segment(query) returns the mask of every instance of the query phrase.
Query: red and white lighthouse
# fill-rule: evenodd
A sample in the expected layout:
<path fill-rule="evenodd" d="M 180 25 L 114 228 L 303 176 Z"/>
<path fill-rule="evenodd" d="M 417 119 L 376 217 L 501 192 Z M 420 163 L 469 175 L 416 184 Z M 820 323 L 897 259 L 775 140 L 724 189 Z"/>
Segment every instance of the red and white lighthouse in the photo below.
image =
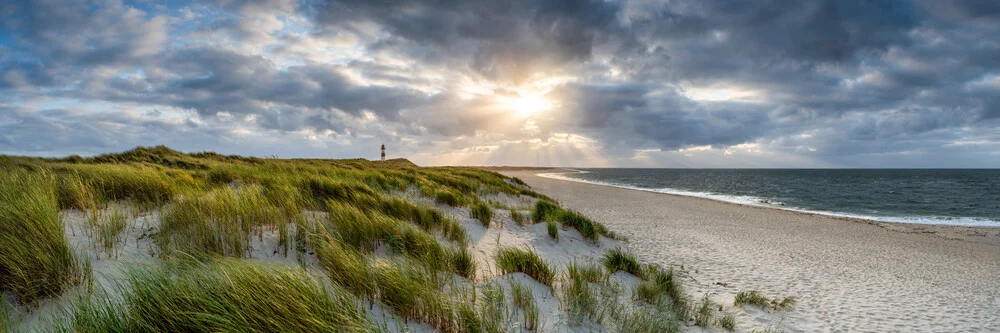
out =
<path fill-rule="evenodd" d="M 386 154 L 385 151 L 386 149 L 384 144 L 382 144 L 381 147 L 381 161 L 385 161 Z"/>

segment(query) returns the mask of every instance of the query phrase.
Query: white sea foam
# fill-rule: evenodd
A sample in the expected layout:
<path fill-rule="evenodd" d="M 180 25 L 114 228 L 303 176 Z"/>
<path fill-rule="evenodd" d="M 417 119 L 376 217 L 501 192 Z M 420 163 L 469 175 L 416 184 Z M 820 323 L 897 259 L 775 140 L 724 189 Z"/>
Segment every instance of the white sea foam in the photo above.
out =
<path fill-rule="evenodd" d="M 837 217 L 862 219 L 883 222 L 941 225 L 1000 227 L 1000 221 L 975 217 L 910 216 L 881 216 L 817 210 L 789 206 L 785 203 L 771 199 L 753 196 L 745 196 L 693 191 L 680 190 L 671 188 L 646 188 L 623 184 L 582 179 L 566 176 L 572 174 L 591 173 L 588 171 L 570 169 L 564 172 L 544 173 L 537 174 L 541 177 L 599 185 L 651 192 L 702 198 L 738 204 L 778 209 Z"/>

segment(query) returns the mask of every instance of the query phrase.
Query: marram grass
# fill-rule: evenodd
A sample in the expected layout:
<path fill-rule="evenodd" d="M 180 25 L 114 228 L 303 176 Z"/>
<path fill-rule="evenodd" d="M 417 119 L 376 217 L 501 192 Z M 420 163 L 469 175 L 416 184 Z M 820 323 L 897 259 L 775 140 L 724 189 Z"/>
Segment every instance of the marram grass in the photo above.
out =
<path fill-rule="evenodd" d="M 77 259 L 68 244 L 59 210 L 54 177 L 48 173 L 30 173 L 25 171 L 0 169 L 0 234 L 0 290 L 12 292 L 21 304 L 33 304 L 44 298 L 57 296 L 71 286 L 80 283 L 87 275 L 83 270 L 84 266 Z"/>
<path fill-rule="evenodd" d="M 104 332 L 117 331 L 140 332 L 273 332 L 285 331 L 306 332 L 366 332 L 377 331 L 378 327 L 368 320 L 352 295 L 338 287 L 329 287 L 316 277 L 302 270 L 230 259 L 223 259 L 206 264 L 196 263 L 169 270 L 158 267 L 135 267 L 125 270 L 124 282 L 116 291 L 120 296 L 120 302 L 100 293 L 77 302 L 71 310 L 71 324 L 73 329 L 80 332 Z"/>
<path fill-rule="evenodd" d="M 764 309 L 779 310 L 777 311 L 793 309 L 796 302 L 795 297 L 776 298 L 772 299 L 766 296 L 758 290 L 751 290 L 749 291 L 742 291 L 738 292 L 735 298 L 734 303 L 735 306 L 754 305 Z"/>
<path fill-rule="evenodd" d="M 539 282 L 548 286 L 552 287 L 554 281 L 555 273 L 551 265 L 532 250 L 512 247 L 500 247 L 496 256 L 496 264 L 500 271 L 504 274 L 516 272 L 522 272 Z"/>

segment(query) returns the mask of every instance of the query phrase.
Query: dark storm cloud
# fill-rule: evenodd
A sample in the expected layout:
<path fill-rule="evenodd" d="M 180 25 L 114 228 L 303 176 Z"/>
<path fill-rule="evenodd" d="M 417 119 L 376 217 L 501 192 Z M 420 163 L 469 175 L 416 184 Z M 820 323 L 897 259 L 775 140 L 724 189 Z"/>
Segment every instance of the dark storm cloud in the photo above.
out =
<path fill-rule="evenodd" d="M 120 139 L 105 132 L 142 130 L 165 135 L 172 130 L 209 131 L 238 126 L 282 132 L 305 130 L 349 136 L 394 134 L 412 136 L 416 145 L 489 133 L 510 114 L 486 107 L 489 98 L 463 96 L 458 82 L 495 82 L 497 94 L 514 96 L 512 88 L 554 75 L 574 78 L 554 86 L 548 96 L 559 105 L 536 118 L 538 140 L 554 133 L 581 134 L 615 148 L 672 150 L 707 145 L 720 148 L 752 142 L 798 153 L 813 147 L 831 164 L 850 164 L 852 158 L 913 152 L 948 154 L 948 143 L 975 136 L 990 142 L 1000 120 L 1000 8 L 995 1 L 872 1 L 850 0 L 784 1 L 702 1 L 506 0 L 328 1 L 319 0 L 227 1 L 202 5 L 196 16 L 169 10 L 143 11 L 131 3 L 49 0 L 4 2 L 0 10 L 0 104 L 7 119 L 0 139 L 9 151 L 43 151 L 64 143 L 110 148 Z M 71 112 L 61 107 L 26 107 L 32 100 L 49 98 L 124 103 L 143 111 L 191 112 L 184 121 L 168 122 L 153 116 L 117 118 L 98 112 Z M 337 60 L 302 59 L 300 55 L 325 49 L 330 40 L 356 40 L 360 44 L 325 52 Z M 696 92 L 733 91 L 748 96 L 722 101 L 699 100 Z M 58 129 L 68 134 L 48 139 L 31 134 Z M 994 145 L 966 145 L 954 151 L 970 152 Z M 529 134 L 510 134 L 502 139 L 525 142 Z"/>

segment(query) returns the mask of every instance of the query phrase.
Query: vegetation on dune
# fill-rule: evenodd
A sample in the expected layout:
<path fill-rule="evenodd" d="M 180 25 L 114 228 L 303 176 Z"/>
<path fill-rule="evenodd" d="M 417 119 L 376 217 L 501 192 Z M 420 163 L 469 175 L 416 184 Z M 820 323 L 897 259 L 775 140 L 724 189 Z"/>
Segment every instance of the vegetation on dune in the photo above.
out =
<path fill-rule="evenodd" d="M 529 217 L 525 214 L 519 211 L 512 208 L 513 209 L 509 209 L 509 212 L 512 220 L 518 225 L 526 225 Z"/>
<path fill-rule="evenodd" d="M 576 280 L 577 279 L 594 283 L 602 284 L 607 283 L 609 276 L 601 267 L 593 263 L 587 262 L 579 262 L 575 260 L 566 265 L 568 278 Z"/>
<path fill-rule="evenodd" d="M 731 314 L 726 314 L 719 318 L 717 323 L 719 327 L 729 331 L 734 331 L 736 327 L 736 322 L 735 317 Z"/>
<path fill-rule="evenodd" d="M 644 279 L 645 274 L 640 263 L 633 253 L 627 251 L 619 247 L 607 250 L 601 259 L 601 262 L 609 272 L 622 271 Z"/>
<path fill-rule="evenodd" d="M 111 296 L 97 294 L 77 301 L 71 311 L 71 329 L 82 332 L 130 331 L 135 332 L 197 332 L 220 331 L 236 332 L 283 331 L 312 332 L 367 332 L 379 330 L 377 326 L 370 322 L 349 293 L 337 287 L 331 289 L 315 277 L 302 270 L 229 259 L 204 264 L 194 263 L 172 270 L 160 268 L 136 267 L 126 270 L 124 283 L 115 290 L 120 294 L 120 302 Z"/>
<path fill-rule="evenodd" d="M 532 290 L 528 286 L 520 282 L 514 281 L 510 283 L 511 292 L 511 296 L 514 307 L 522 313 L 522 327 L 524 330 L 533 331 L 539 328 L 539 311 Z"/>
<path fill-rule="evenodd" d="M 552 221 L 548 221 L 547 223 L 546 221 L 546 227 L 548 235 L 554 240 L 558 241 L 559 239 L 559 228 L 556 222 Z"/>
<path fill-rule="evenodd" d="M 59 212 L 56 190 L 55 178 L 48 172 L 31 173 L 21 170 L 0 169 L 0 233 L 0 290 L 12 292 L 21 304 L 34 304 L 40 299 L 60 294 L 69 287 L 82 281 L 86 275 L 83 271 L 84 266 L 74 255 L 68 244 Z"/>
<path fill-rule="evenodd" d="M 506 274 L 516 272 L 522 272 L 539 282 L 552 288 L 555 273 L 550 264 L 533 251 L 529 249 L 525 249 L 510 247 L 500 247 L 496 256 L 496 264 L 502 274 Z"/>
<path fill-rule="evenodd" d="M 112 290 L 88 294 L 72 303 L 63 331 L 377 331 L 383 329 L 369 320 L 365 307 L 377 304 L 394 316 L 423 323 L 443 332 L 498 332 L 521 329 L 544 331 L 531 287 L 513 280 L 509 296 L 498 282 L 477 276 L 477 264 L 464 225 L 434 204 L 468 208 L 469 214 L 487 227 L 495 221 L 494 208 L 508 211 L 516 224 L 545 222 L 549 236 L 558 240 L 561 226 L 578 230 L 584 238 L 597 242 L 600 236 L 621 239 L 602 225 L 530 189 L 523 181 L 493 172 L 466 168 L 420 168 L 405 160 L 374 162 L 364 160 L 282 159 L 229 156 L 212 153 L 182 153 L 160 146 L 98 156 L 55 159 L 0 156 L 0 249 L 0 287 L 25 305 L 58 295 L 89 277 L 89 262 L 76 259 L 67 244 L 59 209 L 83 210 L 96 248 L 112 255 L 126 240 L 121 239 L 138 215 L 153 214 L 160 220 L 151 236 L 162 265 L 125 267 L 123 278 Z M 700 304 L 692 307 L 673 271 L 639 263 L 633 254 L 619 248 L 608 250 L 598 262 L 572 262 L 566 266 L 566 277 L 557 279 L 556 268 L 531 249 L 500 246 L 493 262 L 501 274 L 520 272 L 551 288 L 573 325 L 624 332 L 676 332 L 675 320 L 699 319 Z M 278 254 L 293 253 L 304 268 L 260 264 L 243 259 L 257 256 L 265 236 L 278 238 Z M 610 275 L 618 269 L 643 279 L 632 291 L 633 301 Z M 503 196 L 538 199 L 529 215 Z M 0 308 L 0 328 L 10 320 L 10 309 Z M 726 328 L 726 316 L 713 321 Z"/>
<path fill-rule="evenodd" d="M 594 241 L 598 241 L 598 236 L 604 236 L 612 239 L 623 240 L 625 239 L 611 231 L 601 224 L 592 220 L 577 212 L 564 209 L 551 201 L 539 200 L 535 205 L 532 217 L 536 223 L 544 221 L 553 221 L 561 223 L 564 226 L 578 230 L 584 238 Z"/>
<path fill-rule="evenodd" d="M 470 212 L 470 216 L 479 220 L 481 224 L 485 227 L 489 227 L 490 226 L 493 215 L 492 209 L 485 203 L 481 202 L 477 202 L 471 207 Z"/>
<path fill-rule="evenodd" d="M 758 290 L 752 290 L 748 291 L 741 291 L 737 293 L 734 303 L 735 306 L 754 305 L 764 309 L 777 310 L 775 311 L 792 310 L 796 302 L 795 297 L 790 296 L 782 298 L 770 298 L 766 296 Z"/>

